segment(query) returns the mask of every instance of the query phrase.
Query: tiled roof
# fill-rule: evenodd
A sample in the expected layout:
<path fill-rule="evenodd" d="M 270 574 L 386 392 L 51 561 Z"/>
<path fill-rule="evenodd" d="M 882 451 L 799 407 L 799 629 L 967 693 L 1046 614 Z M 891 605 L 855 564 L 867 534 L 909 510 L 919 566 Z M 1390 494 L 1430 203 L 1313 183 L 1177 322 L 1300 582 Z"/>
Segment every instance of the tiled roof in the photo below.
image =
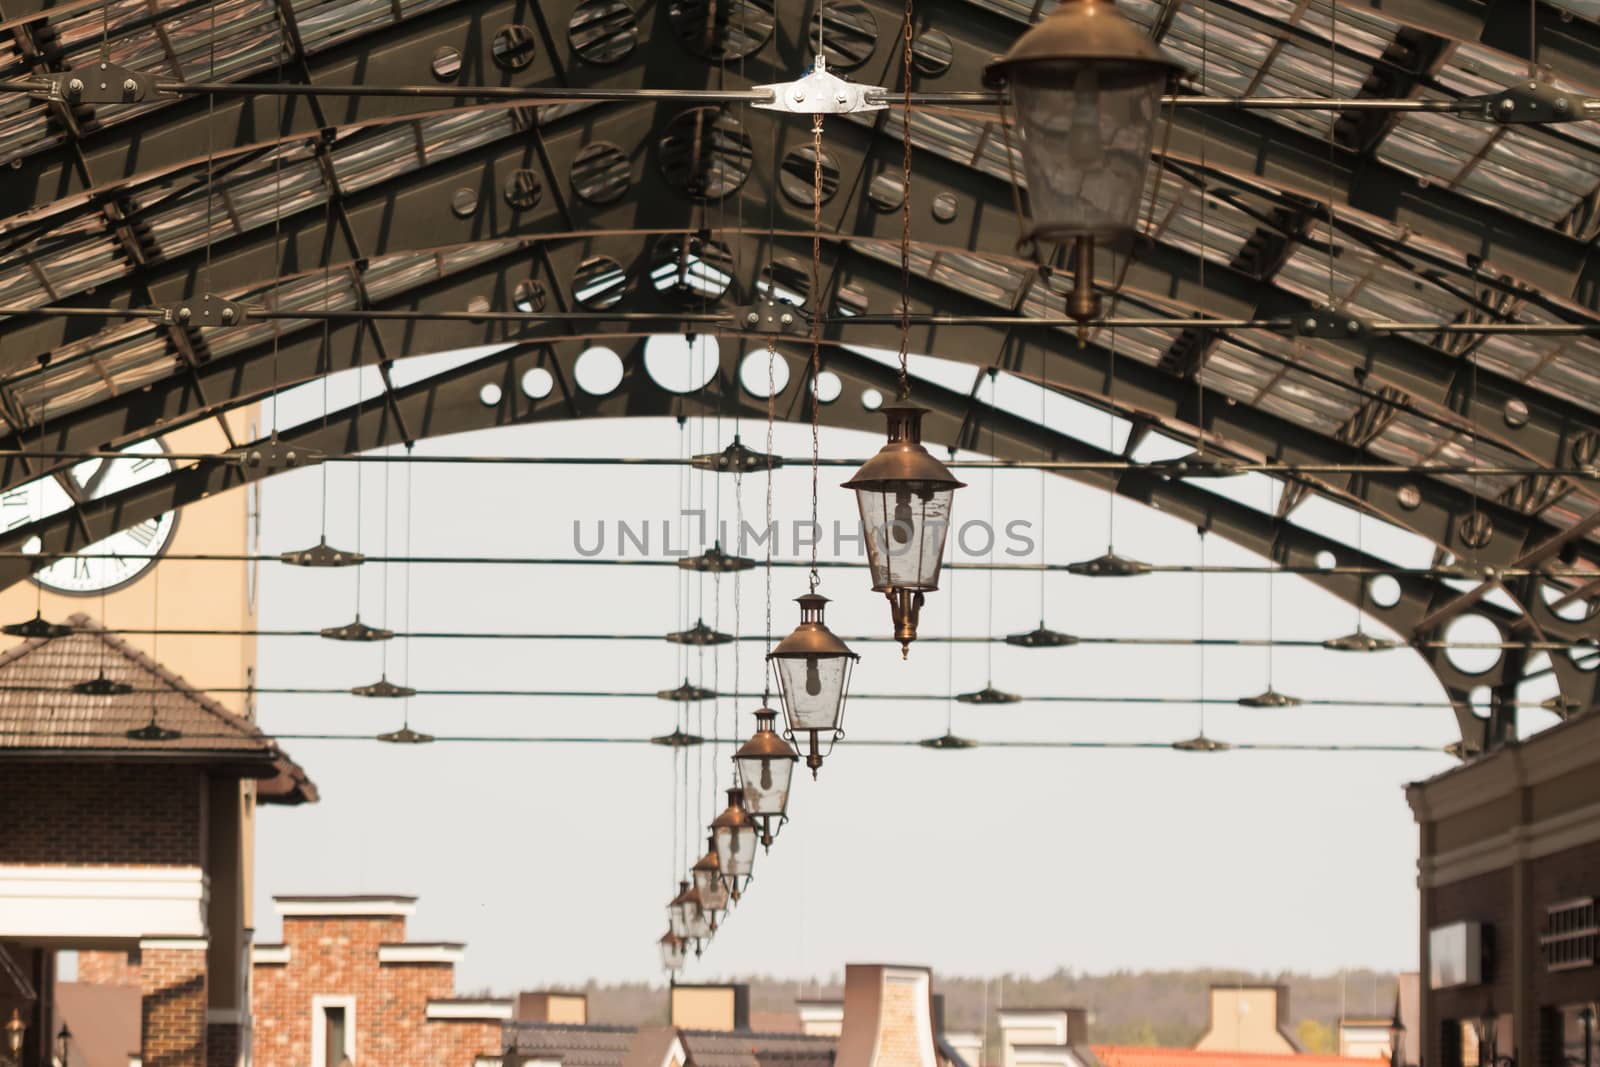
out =
<path fill-rule="evenodd" d="M 505 1026 L 507 1052 L 529 1059 L 559 1059 L 565 1067 L 621 1067 L 637 1031 L 634 1027 L 618 1026 L 571 1025 L 516 1022 Z"/>
<path fill-rule="evenodd" d="M 1374 1067 L 1375 1060 L 1333 1056 L 1285 1053 L 1263 1053 L 1147 1047 L 1094 1045 L 1093 1051 L 1106 1067 Z"/>
<path fill-rule="evenodd" d="M 683 1030 L 678 1032 L 693 1067 L 832 1067 L 835 1055 L 835 1038 L 750 1031 L 717 1031 Z M 660 1030 L 642 1030 L 621 1026 L 586 1026 L 517 1022 L 506 1026 L 507 1052 L 525 1059 L 559 1059 L 565 1067 L 623 1067 L 636 1040 L 660 1034 Z"/>
<path fill-rule="evenodd" d="M 63 756 L 94 753 L 166 758 L 210 759 L 259 765 L 253 773 L 262 779 L 258 795 L 263 803 L 296 803 L 316 800 L 316 788 L 305 774 L 262 731 L 119 638 L 106 633 L 88 615 L 76 614 L 68 620 L 74 632 L 62 637 L 29 639 L 0 655 L 0 754 Z M 133 692 L 98 695 L 74 691 L 74 685 L 101 678 L 130 687 Z M 131 739 L 128 733 L 152 722 L 178 736 L 160 740 Z"/>
<path fill-rule="evenodd" d="M 716 1031 L 682 1031 L 682 1037 L 693 1067 L 766 1067 L 777 1064 L 783 1067 L 833 1067 L 836 1050 L 836 1038 L 828 1037 L 748 1031 L 738 1032 Z"/>

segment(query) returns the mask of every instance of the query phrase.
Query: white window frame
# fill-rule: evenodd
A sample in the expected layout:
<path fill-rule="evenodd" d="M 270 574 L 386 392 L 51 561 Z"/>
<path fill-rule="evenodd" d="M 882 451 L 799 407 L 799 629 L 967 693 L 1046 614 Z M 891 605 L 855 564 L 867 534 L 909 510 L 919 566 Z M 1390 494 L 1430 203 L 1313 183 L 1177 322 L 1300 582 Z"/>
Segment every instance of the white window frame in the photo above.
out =
<path fill-rule="evenodd" d="M 339 995 L 313 994 L 310 1017 L 311 1035 L 311 1067 L 338 1067 L 327 1062 L 323 1041 L 326 1026 L 325 1011 L 331 1007 L 343 1008 L 345 1012 L 345 1042 L 344 1055 L 354 1063 L 356 1052 L 356 998 L 351 995 Z"/>

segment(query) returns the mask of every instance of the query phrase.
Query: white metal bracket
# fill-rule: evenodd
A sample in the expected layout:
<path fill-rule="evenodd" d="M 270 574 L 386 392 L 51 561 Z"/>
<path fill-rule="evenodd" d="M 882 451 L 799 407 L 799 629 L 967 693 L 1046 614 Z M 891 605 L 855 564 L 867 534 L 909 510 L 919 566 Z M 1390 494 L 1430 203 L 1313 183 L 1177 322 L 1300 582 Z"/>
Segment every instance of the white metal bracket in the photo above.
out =
<path fill-rule="evenodd" d="M 770 102 L 753 104 L 756 108 L 800 114 L 845 114 L 881 110 L 887 106 L 887 90 L 881 87 L 857 85 L 828 72 L 825 57 L 819 54 L 811 71 L 793 82 L 762 85 L 755 88 L 768 90 L 774 95 Z"/>

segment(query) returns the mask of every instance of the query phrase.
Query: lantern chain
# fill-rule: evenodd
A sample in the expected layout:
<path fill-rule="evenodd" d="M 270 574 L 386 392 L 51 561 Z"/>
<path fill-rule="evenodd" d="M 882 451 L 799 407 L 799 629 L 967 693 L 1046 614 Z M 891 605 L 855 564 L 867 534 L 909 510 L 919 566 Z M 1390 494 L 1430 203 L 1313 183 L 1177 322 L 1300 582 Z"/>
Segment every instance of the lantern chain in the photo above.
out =
<path fill-rule="evenodd" d="M 820 582 L 818 570 L 818 544 L 820 540 L 820 528 L 818 524 L 819 493 L 820 407 L 820 370 L 821 314 L 812 317 L 812 347 L 810 364 L 811 386 L 811 563 L 809 578 L 809 591 L 814 594 Z M 812 288 L 820 307 L 821 297 L 821 209 L 823 198 L 823 149 L 822 144 L 823 116 L 819 113 L 813 117 L 812 132 L 813 141 L 812 246 Z"/>
<path fill-rule="evenodd" d="M 770 644 L 772 637 L 772 589 L 773 567 L 772 545 L 773 537 L 773 483 L 774 431 L 776 407 L 775 363 L 778 357 L 774 338 L 769 335 L 767 343 L 767 369 L 768 385 L 766 419 L 766 457 L 767 471 L 765 493 L 765 526 L 763 532 L 765 543 L 765 621 L 764 640 Z M 763 707 L 771 701 L 771 672 L 763 669 Z"/>
<path fill-rule="evenodd" d="M 906 0 L 904 9 L 903 94 L 902 132 L 903 137 L 902 186 L 902 228 L 900 254 L 901 276 L 899 366 L 899 400 L 909 400 L 911 390 L 909 374 L 910 315 L 909 302 L 910 280 L 911 194 L 912 160 L 913 149 L 911 117 L 914 0 Z"/>

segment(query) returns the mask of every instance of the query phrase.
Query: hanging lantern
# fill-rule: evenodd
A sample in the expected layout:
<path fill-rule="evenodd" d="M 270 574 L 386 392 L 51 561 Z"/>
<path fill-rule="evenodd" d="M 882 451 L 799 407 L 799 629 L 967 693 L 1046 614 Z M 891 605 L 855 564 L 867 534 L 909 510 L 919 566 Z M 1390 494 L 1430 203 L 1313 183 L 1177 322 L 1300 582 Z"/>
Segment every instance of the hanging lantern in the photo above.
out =
<path fill-rule="evenodd" d="M 803 734 L 810 738 L 806 762 L 815 775 L 839 735 L 850 672 L 859 657 L 824 625 L 823 614 L 827 598 L 813 592 L 796 598 L 801 610 L 800 624 L 767 655 L 778 678 L 790 737 L 797 739 Z M 821 745 L 822 735 L 826 735 L 826 748 Z"/>
<path fill-rule="evenodd" d="M 714 836 L 707 836 L 707 853 L 696 862 L 691 871 L 694 887 L 700 898 L 701 905 L 711 916 L 711 929 L 716 930 L 719 915 L 727 910 L 729 902 L 729 892 L 723 881 Z"/>
<path fill-rule="evenodd" d="M 761 823 L 761 841 L 764 848 L 769 848 L 776 835 L 774 824 L 779 828 L 787 821 L 786 809 L 794 768 L 799 756 L 793 747 L 773 730 L 776 712 L 763 707 L 754 713 L 757 723 L 756 733 L 736 752 L 734 758 L 744 792 L 744 809 Z"/>
<path fill-rule="evenodd" d="M 684 965 L 686 953 L 686 941 L 679 935 L 670 929 L 658 941 L 662 964 L 665 970 L 675 972 L 681 969 Z"/>
<path fill-rule="evenodd" d="M 688 880 L 680 881 L 680 893 L 669 903 L 669 911 L 676 911 L 678 915 L 678 924 L 682 931 L 681 937 L 693 942 L 696 956 L 700 955 L 702 942 L 709 939 L 713 933 L 709 919 L 701 905 L 700 897 Z"/>
<path fill-rule="evenodd" d="M 886 407 L 888 442 L 843 485 L 856 491 L 874 590 L 885 593 L 890 603 L 897 638 L 905 655 L 917 632 L 917 621 L 925 592 L 938 590 L 939 573 L 950 522 L 954 490 L 965 485 L 921 445 L 921 420 L 925 410 L 907 403 Z"/>
<path fill-rule="evenodd" d="M 1099 313 L 1093 290 L 1093 241 L 1131 235 L 1145 191 L 1162 94 L 1182 68 L 1162 52 L 1145 31 L 1117 11 L 1114 0 L 1063 0 L 1051 14 L 1024 33 L 1004 56 L 987 66 L 983 79 L 992 88 L 1008 88 L 1016 110 L 1031 218 L 1025 236 L 1036 241 L 1077 242 L 1077 281 L 1067 312 L 1081 322 Z"/>
<path fill-rule="evenodd" d="M 757 832 L 754 821 L 743 808 L 743 788 L 734 787 L 727 790 L 728 806 L 715 819 L 711 825 L 721 876 L 733 901 L 737 902 L 752 876 Z"/>

